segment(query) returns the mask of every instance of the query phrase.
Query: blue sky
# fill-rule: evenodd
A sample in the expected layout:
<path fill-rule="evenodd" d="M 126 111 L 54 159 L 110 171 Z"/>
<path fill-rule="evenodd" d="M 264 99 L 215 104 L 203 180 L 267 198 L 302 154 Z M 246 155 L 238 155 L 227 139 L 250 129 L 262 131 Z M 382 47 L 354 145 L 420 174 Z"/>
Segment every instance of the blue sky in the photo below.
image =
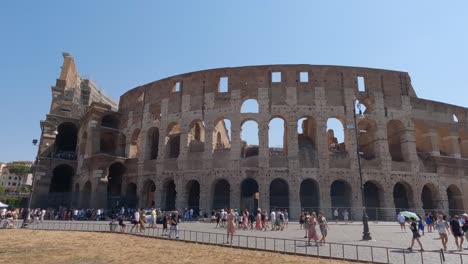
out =
<path fill-rule="evenodd" d="M 264 64 L 330 64 L 381 68 L 408 71 L 412 78 L 412 83 L 419 97 L 445 102 L 466 107 L 466 73 L 468 69 L 468 1 L 450 1 L 450 5 L 440 1 L 339 1 L 246 1 L 56 1 L 4 1 L 0 8 L 0 47 L 1 105 L 2 123 L 0 131 L 0 161 L 34 159 L 36 149 L 30 141 L 40 135 L 39 120 L 44 119 L 50 107 L 51 95 L 50 87 L 54 85 L 62 64 L 61 51 L 72 53 L 82 75 L 92 77 L 107 93 L 116 98 L 133 87 L 176 74 L 209 68 Z"/>

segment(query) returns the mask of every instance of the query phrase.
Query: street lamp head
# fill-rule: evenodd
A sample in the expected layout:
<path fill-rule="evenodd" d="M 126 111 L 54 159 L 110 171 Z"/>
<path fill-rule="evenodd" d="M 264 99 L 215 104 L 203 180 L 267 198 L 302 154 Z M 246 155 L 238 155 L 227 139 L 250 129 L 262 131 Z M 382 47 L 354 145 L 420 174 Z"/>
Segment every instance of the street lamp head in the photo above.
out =
<path fill-rule="evenodd" d="M 39 142 L 38 141 L 37 139 L 33 139 L 32 142 L 33 145 L 35 145 Z"/>

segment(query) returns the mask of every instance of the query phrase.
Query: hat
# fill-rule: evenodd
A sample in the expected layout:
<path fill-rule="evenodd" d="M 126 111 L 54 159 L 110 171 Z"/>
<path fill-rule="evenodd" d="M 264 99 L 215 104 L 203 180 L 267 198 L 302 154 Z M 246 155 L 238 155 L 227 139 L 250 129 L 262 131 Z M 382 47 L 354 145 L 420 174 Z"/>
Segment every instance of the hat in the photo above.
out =
<path fill-rule="evenodd" d="M 454 215 L 453 218 L 459 218 L 459 216 L 458 215 Z"/>
<path fill-rule="evenodd" d="M 468 217 L 468 214 L 465 213 L 461 215 L 464 217 Z"/>

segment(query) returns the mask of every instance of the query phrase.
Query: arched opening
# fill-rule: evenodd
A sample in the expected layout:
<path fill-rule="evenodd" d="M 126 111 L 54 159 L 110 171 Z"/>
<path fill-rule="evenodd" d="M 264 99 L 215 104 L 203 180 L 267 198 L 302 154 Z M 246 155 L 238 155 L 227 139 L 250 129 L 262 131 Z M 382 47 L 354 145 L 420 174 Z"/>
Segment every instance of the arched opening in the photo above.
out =
<path fill-rule="evenodd" d="M 81 140 L 80 144 L 79 149 L 80 156 L 84 156 L 86 152 L 87 138 L 87 133 L 86 131 L 82 133 Z"/>
<path fill-rule="evenodd" d="M 371 181 L 367 181 L 364 185 L 364 192 L 365 202 L 366 212 L 370 220 L 378 220 L 380 215 L 381 216 L 382 216 L 381 207 L 381 200 L 383 200 L 383 197 L 381 197 L 384 193 L 382 188 L 380 187 L 375 183 Z"/>
<path fill-rule="evenodd" d="M 178 158 L 180 151 L 180 132 L 181 134 L 180 125 L 177 123 L 171 123 L 168 127 L 167 131 L 166 142 L 166 158 Z"/>
<path fill-rule="evenodd" d="M 449 213 L 452 217 L 453 216 L 457 214 L 461 214 L 464 212 L 463 195 L 458 187 L 454 185 L 450 185 L 446 190 L 447 194 L 449 209 Z"/>
<path fill-rule="evenodd" d="M 192 180 L 187 183 L 187 189 L 186 187 L 187 192 L 188 202 L 188 209 L 193 209 L 193 216 L 197 216 L 199 215 L 200 207 L 200 186 L 199 182 L 195 180 Z"/>
<path fill-rule="evenodd" d="M 223 209 L 230 208 L 230 185 L 228 181 L 224 179 L 219 179 L 221 180 L 216 181 L 214 185 L 213 198 L 213 204 L 212 208 L 215 209 Z"/>
<path fill-rule="evenodd" d="M 156 187 L 155 183 L 151 180 L 147 180 L 143 186 L 143 195 L 142 193 L 143 205 L 146 209 L 147 208 L 155 207 L 155 197 Z"/>
<path fill-rule="evenodd" d="M 188 134 L 189 146 L 189 151 L 193 153 L 204 152 L 205 132 L 205 130 L 203 122 L 199 120 L 196 120 L 192 122 L 191 127 Z"/>
<path fill-rule="evenodd" d="M 138 158 L 140 153 L 140 129 L 135 129 L 131 137 L 131 139 L 129 151 L 129 158 Z"/>
<path fill-rule="evenodd" d="M 68 122 L 65 122 L 58 126 L 57 130 L 58 134 L 56 136 L 55 143 L 56 153 L 60 155 L 61 154 L 71 153 L 71 154 L 75 153 L 76 149 L 77 141 L 77 136 L 78 130 L 76 126 L 72 123 Z"/>
<path fill-rule="evenodd" d="M 320 197 L 319 186 L 317 182 L 315 180 L 311 179 L 306 179 L 301 182 L 300 189 L 300 195 L 301 209 L 307 211 L 313 211 L 317 212 L 319 210 L 320 206 Z"/>
<path fill-rule="evenodd" d="M 216 138 L 213 138 L 213 142 L 215 142 L 213 145 L 214 149 L 212 150 L 216 151 L 220 151 L 229 150 L 231 145 L 230 141 L 231 135 L 231 123 L 229 119 L 220 119 L 216 124 L 214 128 L 213 135 Z"/>
<path fill-rule="evenodd" d="M 137 194 L 137 185 L 134 183 L 128 183 L 126 189 L 126 196 L 127 206 L 131 208 L 135 208 L 137 205 L 137 199 L 138 201 Z"/>
<path fill-rule="evenodd" d="M 240 208 L 241 210 L 245 209 L 249 209 L 251 212 L 257 209 L 258 207 L 259 192 L 259 188 L 258 184 L 255 179 L 250 178 L 246 178 L 248 179 L 243 180 L 241 184 L 241 193 Z"/>
<path fill-rule="evenodd" d="M 376 123 L 374 121 L 367 119 L 362 119 L 358 124 L 358 129 L 360 132 L 358 137 L 358 141 L 359 151 L 362 158 L 366 160 L 371 160 L 375 158 L 378 151 L 376 151 L 376 145 L 375 143 L 377 139 L 376 135 L 377 129 Z"/>
<path fill-rule="evenodd" d="M 164 197 L 163 197 L 165 202 L 164 203 L 164 208 L 167 212 L 168 211 L 176 209 L 176 204 L 175 206 L 177 192 L 176 191 L 176 186 L 174 180 L 170 180 L 166 182 L 164 186 L 164 191 L 163 193 Z"/>
<path fill-rule="evenodd" d="M 394 185 L 393 192 L 394 204 L 396 209 L 396 213 L 400 212 L 401 211 L 409 210 L 410 208 L 414 208 L 413 201 L 413 196 L 411 187 L 408 183 L 404 182 L 399 182 Z"/>
<path fill-rule="evenodd" d="M 402 149 L 402 143 L 405 130 L 404 126 L 402 122 L 398 120 L 392 120 L 388 122 L 387 127 L 387 135 L 389 151 L 392 159 L 392 161 L 405 161 Z"/>
<path fill-rule="evenodd" d="M 102 132 L 100 135 L 100 153 L 111 154 L 115 154 L 116 152 L 116 135 L 112 132 Z"/>
<path fill-rule="evenodd" d="M 298 120 L 297 130 L 298 128 L 298 148 L 299 154 L 298 152 L 300 162 L 302 167 L 314 167 L 315 164 L 318 163 L 318 157 L 316 148 L 317 144 L 316 138 L 317 132 L 317 128 L 315 119 L 311 117 L 305 117 Z"/>
<path fill-rule="evenodd" d="M 423 209 L 427 211 L 432 211 L 430 210 L 438 209 L 439 197 L 437 190 L 437 188 L 432 184 L 425 184 L 422 190 L 421 197 L 421 198 L 423 205 Z"/>
<path fill-rule="evenodd" d="M 116 115 L 110 114 L 109 115 L 105 115 L 101 120 L 101 126 L 104 127 L 110 128 L 119 129 L 120 120 L 119 119 Z"/>
<path fill-rule="evenodd" d="M 111 164 L 108 170 L 107 196 L 108 200 L 108 206 L 109 208 L 113 208 L 119 205 L 121 199 L 122 183 L 122 179 L 125 172 L 125 166 L 121 163 L 118 162 Z"/>
<path fill-rule="evenodd" d="M 349 183 L 345 181 L 341 180 L 337 180 L 332 183 L 330 191 L 331 200 L 332 206 L 332 210 L 337 209 L 340 211 L 348 210 L 347 211 L 351 214 L 352 189 Z"/>
<path fill-rule="evenodd" d="M 68 165 L 62 164 L 54 168 L 50 186 L 49 189 L 49 197 L 52 199 L 48 202 L 51 207 L 62 206 L 70 206 L 72 189 L 72 184 L 74 173 L 74 169 Z"/>
<path fill-rule="evenodd" d="M 259 105 L 257 101 L 258 100 L 252 99 L 248 99 L 243 102 L 241 108 L 241 113 L 259 113 Z"/>
<path fill-rule="evenodd" d="M 345 141 L 344 126 L 344 122 L 343 122 L 336 118 L 329 118 L 327 121 L 327 140 L 328 148 L 331 153 L 342 152 L 346 152 Z"/>
<path fill-rule="evenodd" d="M 276 179 L 271 182 L 269 191 L 270 199 L 270 210 L 278 209 L 285 210 L 285 209 L 289 211 L 289 188 L 288 184 L 285 180 L 281 179 Z"/>
<path fill-rule="evenodd" d="M 269 156 L 285 156 L 287 153 L 287 140 L 285 123 L 284 119 L 278 117 L 274 118 L 269 122 L 268 134 Z"/>
<path fill-rule="evenodd" d="M 245 158 L 259 155 L 259 134 L 258 123 L 252 120 L 247 120 L 249 121 L 244 122 L 241 127 L 241 154 L 243 158 Z"/>
<path fill-rule="evenodd" d="M 81 200 L 81 208 L 91 208 L 91 195 L 92 189 L 91 182 L 89 181 L 87 181 L 83 187 L 82 191 Z"/>
<path fill-rule="evenodd" d="M 148 145 L 149 147 L 147 153 L 147 158 L 151 160 L 153 160 L 157 159 L 158 155 L 159 147 L 159 128 L 155 127 L 153 127 L 148 130 Z"/>

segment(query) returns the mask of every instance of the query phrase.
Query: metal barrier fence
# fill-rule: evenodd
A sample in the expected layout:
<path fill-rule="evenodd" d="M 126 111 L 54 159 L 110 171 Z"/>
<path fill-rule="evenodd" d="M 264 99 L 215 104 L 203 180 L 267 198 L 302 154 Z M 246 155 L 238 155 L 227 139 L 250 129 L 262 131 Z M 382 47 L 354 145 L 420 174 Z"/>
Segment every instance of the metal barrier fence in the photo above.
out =
<path fill-rule="evenodd" d="M 332 259 L 339 259 L 353 261 L 375 263 L 409 263 L 413 264 L 450 263 L 459 264 L 468 263 L 468 254 L 438 251 L 411 251 L 401 248 L 375 246 L 338 243 L 327 243 L 323 246 L 308 246 L 305 240 L 239 235 L 236 234 L 232 244 L 226 244 L 226 234 L 199 231 L 185 230 L 179 230 L 179 240 L 189 242 L 253 250 L 258 250 L 272 252 Z M 117 224 L 113 225 L 101 222 L 77 222 L 55 221 L 47 221 L 40 223 L 30 224 L 28 229 L 41 230 L 80 231 L 118 233 L 120 228 Z M 127 224 L 126 234 L 131 234 L 140 236 L 167 239 L 163 234 L 160 228 L 155 229 L 147 228 L 141 233 L 131 233 Z"/>

